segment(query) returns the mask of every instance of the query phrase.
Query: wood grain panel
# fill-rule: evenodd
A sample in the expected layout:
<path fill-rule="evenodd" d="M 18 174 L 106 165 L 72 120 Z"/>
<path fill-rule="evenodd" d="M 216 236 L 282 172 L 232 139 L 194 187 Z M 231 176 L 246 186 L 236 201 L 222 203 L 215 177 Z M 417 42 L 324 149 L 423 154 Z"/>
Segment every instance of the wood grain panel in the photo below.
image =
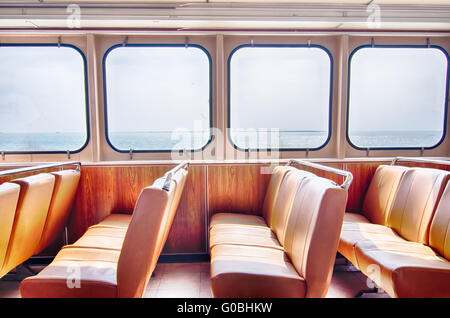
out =
<path fill-rule="evenodd" d="M 208 166 L 208 210 L 210 216 L 218 212 L 240 212 L 258 215 L 262 214 L 262 207 L 266 190 L 271 175 L 266 171 L 269 165 L 257 165 L 243 164 L 241 165 L 230 165 Z"/>
<path fill-rule="evenodd" d="M 207 245 L 206 220 L 207 220 L 206 211 L 206 166 L 190 166 L 188 176 L 175 218 L 172 225 L 163 253 L 164 254 L 187 253 L 208 253 Z"/>

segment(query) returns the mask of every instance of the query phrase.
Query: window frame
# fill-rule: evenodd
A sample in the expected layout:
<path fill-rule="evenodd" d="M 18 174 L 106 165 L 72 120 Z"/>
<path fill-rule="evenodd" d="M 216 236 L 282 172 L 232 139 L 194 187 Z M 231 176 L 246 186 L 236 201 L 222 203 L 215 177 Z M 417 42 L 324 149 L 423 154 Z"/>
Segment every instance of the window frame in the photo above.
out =
<path fill-rule="evenodd" d="M 347 96 L 346 119 L 346 130 L 345 134 L 347 142 L 352 148 L 363 151 L 382 150 L 429 150 L 434 149 L 441 145 L 444 141 L 446 136 L 447 130 L 449 94 L 450 74 L 450 58 L 448 52 L 442 47 L 438 45 L 422 45 L 406 44 L 402 45 L 390 44 L 386 45 L 382 44 L 365 44 L 356 47 L 350 54 L 348 59 L 347 74 Z M 360 147 L 354 144 L 351 140 L 349 134 L 350 97 L 351 64 L 353 56 L 360 50 L 365 48 L 432 48 L 440 50 L 443 53 L 447 60 L 446 86 L 444 108 L 443 132 L 441 138 L 435 145 L 427 147 L 393 147 Z"/>
<path fill-rule="evenodd" d="M 334 61 L 331 52 L 324 46 L 317 44 L 242 44 L 235 47 L 229 54 L 227 62 L 227 138 L 229 142 L 236 150 L 244 152 L 277 151 L 281 152 L 284 151 L 288 152 L 299 151 L 317 151 L 327 146 L 332 136 L 332 105 L 333 99 Z M 324 51 L 328 56 L 330 60 L 330 72 L 329 95 L 328 118 L 328 133 L 327 138 L 323 144 L 318 147 L 312 148 L 241 148 L 234 143 L 231 134 L 231 68 L 231 61 L 234 54 L 239 50 L 243 48 L 247 48 L 249 47 L 278 48 L 318 48 Z"/>
<path fill-rule="evenodd" d="M 104 118 L 105 127 L 104 132 L 105 138 L 109 146 L 115 151 L 119 153 L 129 153 L 131 149 L 120 149 L 113 145 L 109 137 L 108 113 L 107 96 L 106 63 L 106 60 L 110 52 L 118 48 L 125 47 L 187 47 L 185 48 L 191 47 L 199 49 L 205 53 L 209 63 L 208 71 L 209 75 L 209 90 L 208 94 L 209 98 L 209 138 L 205 144 L 201 148 L 189 149 L 132 149 L 132 153 L 168 153 L 185 151 L 189 153 L 198 152 L 202 152 L 211 143 L 214 138 L 213 133 L 213 94 L 212 89 L 213 85 L 212 60 L 210 53 L 206 48 L 198 44 L 194 44 L 188 43 L 184 44 L 178 43 L 139 43 L 127 44 L 122 43 L 113 45 L 107 49 L 103 56 L 102 60 L 103 82 Z"/>
<path fill-rule="evenodd" d="M 72 44 L 62 43 L 0 43 L 0 47 L 55 47 L 57 48 L 62 47 L 67 47 L 73 49 L 80 54 L 83 63 L 84 81 L 85 98 L 84 99 L 85 104 L 86 134 L 86 139 L 84 143 L 80 148 L 73 150 L 68 150 L 70 154 L 77 154 L 83 151 L 88 145 L 91 137 L 90 132 L 90 116 L 89 97 L 88 80 L 87 65 L 87 61 L 84 53 L 81 49 L 76 46 Z M 4 150 L 4 154 L 9 154 L 68 154 L 67 150 L 58 150 L 36 151 L 8 151 Z"/>

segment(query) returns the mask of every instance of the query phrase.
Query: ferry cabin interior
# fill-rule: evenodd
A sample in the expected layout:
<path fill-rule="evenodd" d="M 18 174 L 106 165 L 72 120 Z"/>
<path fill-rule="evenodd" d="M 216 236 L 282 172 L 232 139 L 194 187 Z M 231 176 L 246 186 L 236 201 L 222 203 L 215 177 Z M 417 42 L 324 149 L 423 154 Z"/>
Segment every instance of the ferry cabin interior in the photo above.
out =
<path fill-rule="evenodd" d="M 450 2 L 446 0 L 365 0 L 319 1 L 297 0 L 269 1 L 174 0 L 0 1 L 0 289 L 0 298 L 164 298 L 370 298 L 450 298 L 450 145 L 448 112 L 450 32 Z"/>

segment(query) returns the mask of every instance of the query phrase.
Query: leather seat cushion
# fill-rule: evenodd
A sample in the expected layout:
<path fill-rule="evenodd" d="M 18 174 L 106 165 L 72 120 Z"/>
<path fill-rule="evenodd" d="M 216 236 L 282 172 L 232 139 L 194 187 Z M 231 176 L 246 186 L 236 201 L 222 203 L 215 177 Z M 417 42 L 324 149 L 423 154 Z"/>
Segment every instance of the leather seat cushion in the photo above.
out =
<path fill-rule="evenodd" d="M 412 297 L 450 297 L 450 262 L 447 261 L 429 247 L 415 242 L 405 241 L 401 242 L 385 241 L 372 242 L 370 241 L 365 241 L 357 244 L 355 249 L 357 258 L 361 271 L 369 277 L 392 297 L 401 297 L 405 298 Z"/>
<path fill-rule="evenodd" d="M 344 221 L 343 219 L 344 224 L 347 223 L 372 223 L 363 215 L 358 213 L 354 213 L 346 212 L 344 215 Z"/>
<path fill-rule="evenodd" d="M 303 298 L 306 293 L 306 281 L 298 274 L 286 255 L 283 251 L 271 248 L 231 245 L 217 245 L 211 249 L 211 286 L 215 297 L 235 297 L 239 298 L 256 297 L 266 298 L 267 297 L 281 298 L 290 297 L 296 297 Z"/>
<path fill-rule="evenodd" d="M 91 298 L 107 298 L 116 297 L 117 291 L 116 270 L 120 252 L 118 251 L 83 248 L 69 248 L 67 247 L 60 251 L 52 263 L 41 271 L 39 275 L 26 278 L 20 285 L 20 293 L 22 297 L 35 298 L 52 298 L 56 297 L 71 298 L 78 298 L 82 297 Z"/>
<path fill-rule="evenodd" d="M 403 238 L 396 234 L 394 230 L 386 226 L 369 223 L 344 222 L 342 228 L 338 247 L 338 251 L 355 266 L 359 269 L 359 265 L 355 253 L 355 246 L 358 242 L 365 241 L 394 241 L 401 242 L 405 241 Z"/>
<path fill-rule="evenodd" d="M 281 246 L 275 234 L 267 227 L 250 227 L 228 226 L 217 227 L 210 230 L 210 249 L 217 245 L 225 244 L 232 245 L 239 245 L 256 246 L 279 249 L 280 250 L 284 250 L 283 246 Z"/>
<path fill-rule="evenodd" d="M 105 249 L 116 250 L 120 251 L 121 250 L 126 233 L 126 229 L 119 228 L 97 227 L 91 227 L 86 231 L 84 235 L 71 245 L 68 247 L 77 247 L 92 248 Z"/>
<path fill-rule="evenodd" d="M 107 217 L 97 224 L 92 226 L 93 227 L 111 227 L 128 228 L 129 225 L 131 221 L 132 215 L 133 214 L 118 213 L 114 213 L 116 214 L 111 214 L 107 216 Z"/>

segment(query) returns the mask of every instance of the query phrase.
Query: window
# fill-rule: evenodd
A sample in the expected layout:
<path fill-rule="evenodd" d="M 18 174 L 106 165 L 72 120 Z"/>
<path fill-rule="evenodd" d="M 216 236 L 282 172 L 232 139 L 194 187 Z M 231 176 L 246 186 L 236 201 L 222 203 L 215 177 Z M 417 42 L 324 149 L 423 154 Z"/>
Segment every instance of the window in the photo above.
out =
<path fill-rule="evenodd" d="M 211 137 L 211 115 L 210 111 L 211 95 L 211 64 L 209 56 L 204 49 L 196 45 L 189 45 L 186 49 L 185 45 L 131 45 L 123 46 L 116 46 L 110 49 L 104 57 L 105 79 L 107 107 L 106 115 L 107 127 L 106 132 L 110 145 L 117 151 L 123 152 L 131 150 L 141 152 L 185 150 L 199 150 L 207 144 Z"/>
<path fill-rule="evenodd" d="M 56 152 L 64 152 L 68 150 L 73 153 L 81 151 L 88 142 L 87 106 L 84 56 L 77 48 L 67 45 L 45 44 L 35 45 L 0 44 L 0 150 L 11 153 Z"/>
<path fill-rule="evenodd" d="M 439 47 L 409 47 L 380 46 L 376 47 L 364 47 L 356 49 L 351 56 L 349 66 L 348 126 L 347 135 L 349 141 L 355 148 L 431 148 L 437 146 L 444 137 L 445 131 L 447 76 L 448 65 L 447 56 Z"/>
<path fill-rule="evenodd" d="M 271 45 L 246 45 L 236 48 L 229 58 L 229 135 L 234 146 L 241 150 L 256 149 L 277 149 L 282 150 L 319 149 L 328 142 L 330 131 L 331 86 L 332 60 L 331 55 L 323 48 L 319 46 Z"/>

